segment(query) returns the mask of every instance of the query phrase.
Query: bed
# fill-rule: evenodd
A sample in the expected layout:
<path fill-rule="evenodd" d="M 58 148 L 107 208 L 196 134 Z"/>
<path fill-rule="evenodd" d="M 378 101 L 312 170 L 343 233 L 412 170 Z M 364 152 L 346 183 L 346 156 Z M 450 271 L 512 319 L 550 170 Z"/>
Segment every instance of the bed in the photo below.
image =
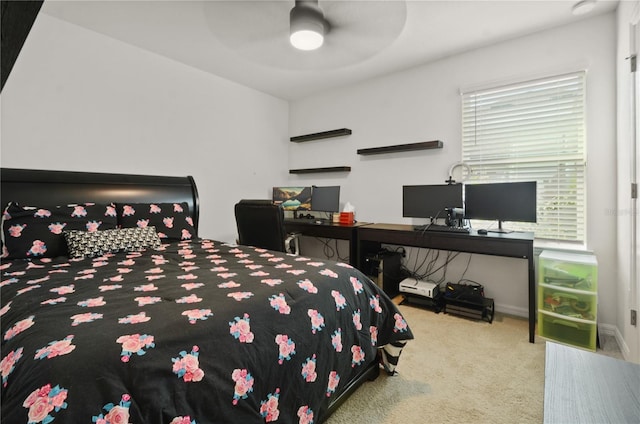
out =
<path fill-rule="evenodd" d="M 2 343 L 0 368 L 2 379 L 2 423 L 32 423 L 67 422 L 176 424 L 211 423 L 322 423 L 362 382 L 375 378 L 381 370 L 393 373 L 404 344 L 413 337 L 409 326 L 391 300 L 368 277 L 346 264 L 198 238 L 199 203 L 195 181 L 190 177 L 152 176 L 2 168 L 0 177 L 3 217 L 1 304 Z"/>

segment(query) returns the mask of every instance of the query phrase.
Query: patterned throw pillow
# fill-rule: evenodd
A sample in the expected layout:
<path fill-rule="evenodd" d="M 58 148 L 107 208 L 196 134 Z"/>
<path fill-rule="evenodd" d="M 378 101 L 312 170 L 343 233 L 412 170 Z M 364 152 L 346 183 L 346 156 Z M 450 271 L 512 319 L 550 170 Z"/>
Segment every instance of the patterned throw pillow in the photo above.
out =
<path fill-rule="evenodd" d="M 155 226 L 160 238 L 170 240 L 187 240 L 196 236 L 196 232 L 189 211 L 188 203 L 184 202 L 182 203 L 137 203 L 117 204 L 119 227 L 124 228 Z"/>
<path fill-rule="evenodd" d="M 16 202 L 12 202 L 5 208 L 2 219 L 2 237 L 3 245 L 2 258 L 10 259 L 67 256 L 67 246 L 62 232 L 66 230 L 81 230 L 90 232 L 107 229 L 113 229 L 117 227 L 117 219 L 116 208 L 114 204 L 100 204 L 94 203 L 76 204 L 64 206 L 21 206 Z"/>
<path fill-rule="evenodd" d="M 134 228 L 114 229 L 101 231 L 89 232 L 77 230 L 65 231 L 64 234 L 68 247 L 70 257 L 93 257 L 102 255 L 106 253 L 137 251 L 143 250 L 149 248 L 157 249 L 162 244 L 153 226 L 144 228 Z"/>

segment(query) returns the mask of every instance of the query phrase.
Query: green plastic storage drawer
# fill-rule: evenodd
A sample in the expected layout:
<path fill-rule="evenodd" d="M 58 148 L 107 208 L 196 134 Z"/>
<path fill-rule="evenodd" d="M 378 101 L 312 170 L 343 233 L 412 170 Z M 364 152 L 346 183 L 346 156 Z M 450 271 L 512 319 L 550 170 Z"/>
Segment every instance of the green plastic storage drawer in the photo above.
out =
<path fill-rule="evenodd" d="M 577 318 L 586 320 L 595 321 L 597 314 L 597 294 L 592 292 L 588 292 L 548 285 L 540 284 L 538 295 L 538 309 L 546 312 L 550 312 L 568 317 Z"/>
<path fill-rule="evenodd" d="M 540 335 L 558 342 L 595 351 L 596 348 L 597 324 L 592 321 L 588 321 L 571 318 L 564 318 L 559 315 L 539 311 L 538 316 L 538 322 Z"/>
<path fill-rule="evenodd" d="M 539 283 L 585 291 L 597 292 L 597 261 L 595 256 L 591 254 L 585 254 L 562 252 L 545 250 L 540 254 L 538 263 Z"/>

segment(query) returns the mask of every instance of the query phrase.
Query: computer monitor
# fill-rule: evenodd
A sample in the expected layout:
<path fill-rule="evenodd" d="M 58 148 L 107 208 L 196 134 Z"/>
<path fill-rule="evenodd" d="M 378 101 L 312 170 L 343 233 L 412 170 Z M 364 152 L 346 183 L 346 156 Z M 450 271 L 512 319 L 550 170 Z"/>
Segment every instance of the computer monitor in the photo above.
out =
<path fill-rule="evenodd" d="M 403 217 L 422 218 L 430 218 L 433 220 L 437 218 L 447 218 L 446 208 L 463 208 L 463 188 L 462 184 L 444 184 L 442 185 L 413 185 L 403 186 Z"/>
<path fill-rule="evenodd" d="M 326 186 L 322 187 L 318 186 L 313 186 L 312 189 L 311 206 L 311 210 L 322 212 L 339 212 L 340 186 Z"/>
<path fill-rule="evenodd" d="M 272 199 L 275 204 L 282 204 L 284 210 L 290 210 L 294 211 L 299 210 L 311 210 L 311 187 L 273 187 L 273 192 Z"/>
<path fill-rule="evenodd" d="M 527 182 L 498 183 L 478 184 L 465 184 L 465 219 L 496 220 L 500 223 L 497 232 L 508 232 L 502 228 L 502 221 L 523 222 L 537 222 L 537 184 L 535 180 Z"/>

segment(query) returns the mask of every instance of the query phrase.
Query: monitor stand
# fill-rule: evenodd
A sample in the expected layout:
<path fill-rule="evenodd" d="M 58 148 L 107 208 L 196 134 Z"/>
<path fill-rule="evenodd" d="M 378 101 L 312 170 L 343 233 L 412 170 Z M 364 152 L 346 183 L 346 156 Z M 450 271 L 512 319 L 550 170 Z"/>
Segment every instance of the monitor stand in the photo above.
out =
<path fill-rule="evenodd" d="M 498 229 L 488 230 L 488 232 L 499 233 L 506 234 L 514 232 L 512 231 L 514 230 L 503 229 L 501 220 L 498 220 L 499 225 Z"/>

